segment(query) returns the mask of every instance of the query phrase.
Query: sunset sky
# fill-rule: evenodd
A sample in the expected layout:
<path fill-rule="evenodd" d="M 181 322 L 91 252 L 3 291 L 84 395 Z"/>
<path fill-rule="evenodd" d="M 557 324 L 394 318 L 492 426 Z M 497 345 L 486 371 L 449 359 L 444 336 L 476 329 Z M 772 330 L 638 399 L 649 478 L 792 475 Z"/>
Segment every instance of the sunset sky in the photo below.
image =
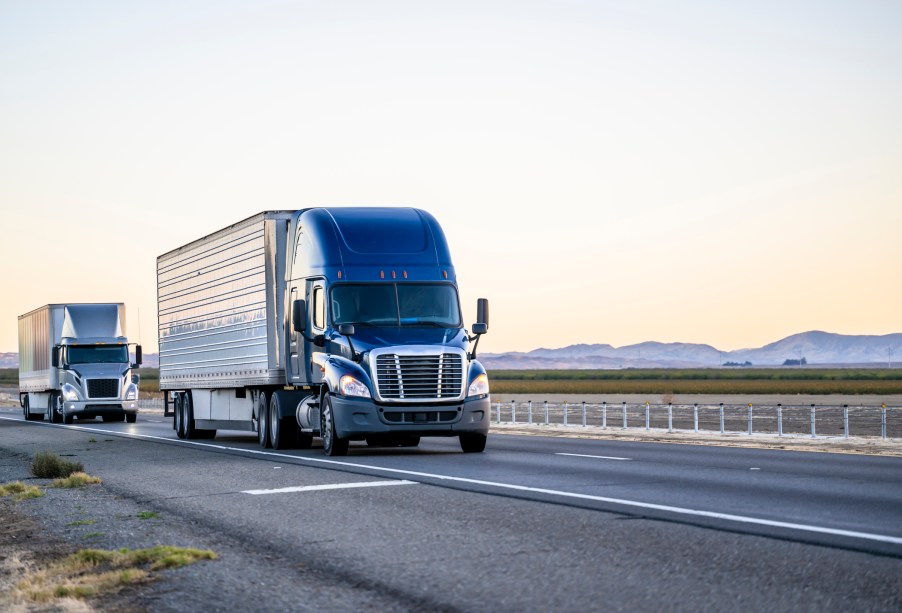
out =
<path fill-rule="evenodd" d="M 0 0 L 0 206 L 3 222 L 0 351 L 17 351 L 17 316 L 49 302 L 126 302 L 129 336 L 156 352 L 156 256 L 260 211 L 321 206 L 399 205 L 427 209 L 444 225 L 455 259 L 466 323 L 474 322 L 476 298 L 490 298 L 492 325 L 479 350 L 497 352 L 591 343 L 630 344 L 650 340 L 707 343 L 724 350 L 758 346 L 814 328 L 844 334 L 902 333 L 902 2 L 740 2 L 460 1 L 53 2 Z"/>

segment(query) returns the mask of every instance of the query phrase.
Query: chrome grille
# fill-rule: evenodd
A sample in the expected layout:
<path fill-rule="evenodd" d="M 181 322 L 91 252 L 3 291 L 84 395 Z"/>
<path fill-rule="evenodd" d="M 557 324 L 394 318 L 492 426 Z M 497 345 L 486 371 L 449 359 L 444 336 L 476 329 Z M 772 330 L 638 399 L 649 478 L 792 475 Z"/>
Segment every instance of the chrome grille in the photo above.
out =
<path fill-rule="evenodd" d="M 119 394 L 119 381 L 116 379 L 89 379 L 87 383 L 88 398 L 117 398 Z"/>
<path fill-rule="evenodd" d="M 426 399 L 439 400 L 445 399 L 452 400 L 461 397 L 463 378 L 463 363 L 461 355 L 453 353 L 428 355 L 415 355 L 381 354 L 376 358 L 376 371 L 379 393 L 382 398 L 388 400 L 422 400 Z"/>

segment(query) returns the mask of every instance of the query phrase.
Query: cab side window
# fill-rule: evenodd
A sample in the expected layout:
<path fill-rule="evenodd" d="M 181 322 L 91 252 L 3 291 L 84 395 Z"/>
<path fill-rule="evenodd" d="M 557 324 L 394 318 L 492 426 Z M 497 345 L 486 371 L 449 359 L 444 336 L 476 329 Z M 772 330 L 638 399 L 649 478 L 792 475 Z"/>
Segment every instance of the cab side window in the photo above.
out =
<path fill-rule="evenodd" d="M 325 329 L 325 305 L 323 288 L 318 286 L 314 288 L 313 292 L 312 319 L 313 327 L 319 330 Z"/>

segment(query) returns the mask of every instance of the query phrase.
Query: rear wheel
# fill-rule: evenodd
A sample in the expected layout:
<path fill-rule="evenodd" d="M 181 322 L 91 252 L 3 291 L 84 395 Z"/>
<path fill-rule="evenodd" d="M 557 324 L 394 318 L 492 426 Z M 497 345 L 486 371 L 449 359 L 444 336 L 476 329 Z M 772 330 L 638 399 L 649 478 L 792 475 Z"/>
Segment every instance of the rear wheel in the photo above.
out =
<path fill-rule="evenodd" d="M 269 406 L 269 431 L 271 447 L 275 449 L 287 449 L 296 446 L 300 432 L 294 417 L 292 416 L 281 417 L 280 394 L 273 392 Z"/>
<path fill-rule="evenodd" d="M 195 428 L 192 397 L 190 390 L 185 392 L 184 391 L 182 404 L 183 414 L 183 427 L 186 439 L 194 439 L 198 438 L 196 429 Z"/>
<path fill-rule="evenodd" d="M 271 445 L 269 434 L 269 398 L 265 391 L 261 391 L 258 396 L 255 410 L 257 425 L 258 441 L 261 447 L 268 449 Z"/>
<path fill-rule="evenodd" d="M 183 404 L 183 393 L 176 393 L 173 400 L 174 424 L 176 432 L 178 438 L 183 439 L 185 438 Z"/>
<path fill-rule="evenodd" d="M 486 446 L 487 436 L 479 434 L 471 434 L 467 435 L 460 435 L 459 442 L 462 450 L 466 453 L 476 453 L 483 452 Z"/>
<path fill-rule="evenodd" d="M 321 404 L 321 434 L 325 453 L 330 456 L 343 456 L 347 454 L 349 443 L 347 439 L 339 439 L 336 434 L 334 414 L 330 398 L 327 393 L 323 398 Z"/>
<path fill-rule="evenodd" d="M 39 421 L 44 419 L 44 414 L 35 414 L 30 412 L 30 401 L 26 395 L 25 401 L 23 406 L 23 410 L 24 416 L 27 421 Z"/>

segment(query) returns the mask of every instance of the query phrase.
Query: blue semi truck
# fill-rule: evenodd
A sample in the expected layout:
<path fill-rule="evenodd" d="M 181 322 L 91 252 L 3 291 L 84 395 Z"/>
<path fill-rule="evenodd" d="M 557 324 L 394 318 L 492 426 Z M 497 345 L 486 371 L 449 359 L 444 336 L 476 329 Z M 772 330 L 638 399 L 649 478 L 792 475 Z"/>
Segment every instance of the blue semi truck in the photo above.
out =
<path fill-rule="evenodd" d="M 327 455 L 346 455 L 351 441 L 363 441 L 372 446 L 416 446 L 422 436 L 457 436 L 464 453 L 484 451 L 491 413 L 487 373 L 476 357 L 477 340 L 488 330 L 488 300 L 478 299 L 476 322 L 467 330 L 463 324 L 455 272 L 444 233 L 433 215 L 420 209 L 346 207 L 263 212 L 158 257 L 157 264 L 160 383 L 178 438 L 211 438 L 220 430 L 255 431 L 262 448 L 309 448 L 318 436 Z"/>

